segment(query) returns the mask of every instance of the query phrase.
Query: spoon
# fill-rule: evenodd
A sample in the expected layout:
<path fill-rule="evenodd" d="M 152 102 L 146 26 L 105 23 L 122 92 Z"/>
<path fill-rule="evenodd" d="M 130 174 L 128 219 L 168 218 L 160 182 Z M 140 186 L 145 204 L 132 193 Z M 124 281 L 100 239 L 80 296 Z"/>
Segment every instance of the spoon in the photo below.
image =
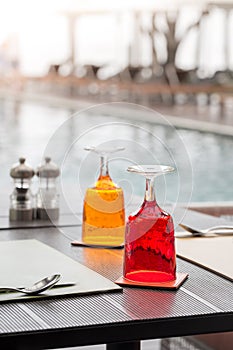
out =
<path fill-rule="evenodd" d="M 52 287 L 53 286 L 60 280 L 61 276 L 62 275 L 56 274 L 49 277 L 45 277 L 45 278 L 37 282 L 31 286 L 27 287 L 20 288 L 10 287 L 0 287 L 0 292 L 4 292 L 13 291 L 20 292 L 29 295 L 35 295 L 40 293 Z"/>

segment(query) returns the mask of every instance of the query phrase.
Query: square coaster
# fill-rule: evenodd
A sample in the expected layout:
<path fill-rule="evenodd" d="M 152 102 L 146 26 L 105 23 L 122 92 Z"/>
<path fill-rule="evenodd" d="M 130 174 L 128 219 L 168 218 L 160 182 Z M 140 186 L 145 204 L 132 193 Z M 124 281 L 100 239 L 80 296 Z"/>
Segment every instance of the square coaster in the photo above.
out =
<path fill-rule="evenodd" d="M 188 274 L 186 273 L 179 273 L 179 271 L 176 275 L 176 279 L 174 281 L 162 282 L 155 282 L 151 283 L 147 282 L 141 282 L 133 281 L 126 279 L 122 276 L 114 282 L 117 284 L 121 286 L 136 287 L 165 289 L 172 290 L 177 290 L 183 283 L 188 277 Z"/>
<path fill-rule="evenodd" d="M 90 244 L 80 241 L 74 240 L 76 241 L 72 241 L 71 244 L 72 246 L 85 247 L 89 248 L 106 249 L 122 249 L 124 248 L 124 244 L 119 245 L 115 245 L 111 246 L 112 245 L 106 245 Z"/>

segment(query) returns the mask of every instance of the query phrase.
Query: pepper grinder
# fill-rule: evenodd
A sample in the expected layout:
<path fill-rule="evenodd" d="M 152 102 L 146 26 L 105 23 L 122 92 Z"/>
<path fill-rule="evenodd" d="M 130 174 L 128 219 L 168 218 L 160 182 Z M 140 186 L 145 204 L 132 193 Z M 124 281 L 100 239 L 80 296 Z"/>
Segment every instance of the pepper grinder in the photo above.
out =
<path fill-rule="evenodd" d="M 60 175 L 60 171 L 57 165 L 53 162 L 52 162 L 50 157 L 45 157 L 45 163 L 38 167 L 36 174 L 39 178 L 39 189 L 37 195 L 36 201 L 37 211 L 37 218 L 43 220 L 57 220 L 59 217 L 59 194 L 57 193 L 56 182 L 57 177 Z"/>
<path fill-rule="evenodd" d="M 19 160 L 19 165 L 18 163 L 13 166 L 10 171 L 10 175 L 14 180 L 14 190 L 10 197 L 10 221 L 31 221 L 33 218 L 33 197 L 31 192 L 30 187 L 31 180 L 34 175 L 34 171 L 29 165 L 25 164 L 25 158 L 21 157 Z"/>

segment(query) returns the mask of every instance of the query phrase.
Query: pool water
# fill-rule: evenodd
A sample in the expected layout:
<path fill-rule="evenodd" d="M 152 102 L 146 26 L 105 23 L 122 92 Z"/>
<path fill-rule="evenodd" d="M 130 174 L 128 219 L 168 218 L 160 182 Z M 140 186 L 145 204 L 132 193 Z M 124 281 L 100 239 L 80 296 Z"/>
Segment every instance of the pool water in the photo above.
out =
<path fill-rule="evenodd" d="M 232 201 L 233 197 L 232 184 L 233 162 L 232 158 L 233 142 L 233 137 L 182 129 L 177 130 L 168 123 L 163 125 L 155 119 L 154 123 L 143 121 L 143 112 L 141 121 L 124 118 L 116 113 L 112 116 L 98 108 L 77 113 L 68 109 L 51 107 L 27 102 L 21 104 L 6 100 L 0 102 L 0 185 L 2 193 L 2 197 L 7 199 L 13 188 L 9 173 L 12 164 L 16 162 L 20 156 L 25 156 L 28 162 L 35 168 L 39 165 L 44 155 L 49 155 L 58 163 L 62 171 L 59 185 L 66 198 L 71 192 L 81 204 L 86 188 L 93 184 L 98 174 L 99 168 L 99 160 L 96 155 L 83 150 L 84 145 L 124 146 L 125 150 L 110 157 L 109 165 L 112 178 L 125 190 L 127 201 L 134 195 L 143 197 L 145 186 L 145 181 L 141 176 L 127 173 L 126 169 L 129 165 L 140 164 L 165 164 L 174 166 L 176 170 L 174 174 L 163 176 L 155 181 L 156 194 L 159 201 L 179 202 L 198 201 Z M 37 188 L 37 180 L 35 177 L 32 187 L 34 192 Z"/>

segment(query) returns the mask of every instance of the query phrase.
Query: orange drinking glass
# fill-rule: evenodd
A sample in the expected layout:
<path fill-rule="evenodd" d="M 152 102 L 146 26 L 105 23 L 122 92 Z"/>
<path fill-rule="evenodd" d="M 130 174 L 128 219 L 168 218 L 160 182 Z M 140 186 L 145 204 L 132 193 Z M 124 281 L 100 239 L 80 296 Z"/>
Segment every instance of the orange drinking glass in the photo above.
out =
<path fill-rule="evenodd" d="M 138 166 L 131 166 L 126 170 L 143 175 L 146 179 L 146 188 L 144 200 L 138 212 L 129 216 L 128 221 L 126 225 L 125 242 L 124 269 L 124 278 L 134 281 L 141 282 L 164 282 L 176 280 L 176 260 L 174 240 L 174 229 L 172 216 L 160 208 L 156 201 L 153 185 L 153 181 L 156 176 L 170 172 L 174 170 L 172 167 L 159 165 L 140 165 Z"/>
<path fill-rule="evenodd" d="M 84 243 L 91 244 L 109 246 L 116 246 L 120 245 L 124 242 L 125 220 L 124 197 L 123 190 L 114 183 L 109 175 L 108 164 L 108 155 L 125 149 L 121 147 L 110 149 L 103 149 L 95 147 L 88 147 L 84 149 L 97 153 L 100 157 L 100 173 L 98 179 L 93 187 L 87 189 L 84 200 L 82 234 L 82 240 Z"/>

